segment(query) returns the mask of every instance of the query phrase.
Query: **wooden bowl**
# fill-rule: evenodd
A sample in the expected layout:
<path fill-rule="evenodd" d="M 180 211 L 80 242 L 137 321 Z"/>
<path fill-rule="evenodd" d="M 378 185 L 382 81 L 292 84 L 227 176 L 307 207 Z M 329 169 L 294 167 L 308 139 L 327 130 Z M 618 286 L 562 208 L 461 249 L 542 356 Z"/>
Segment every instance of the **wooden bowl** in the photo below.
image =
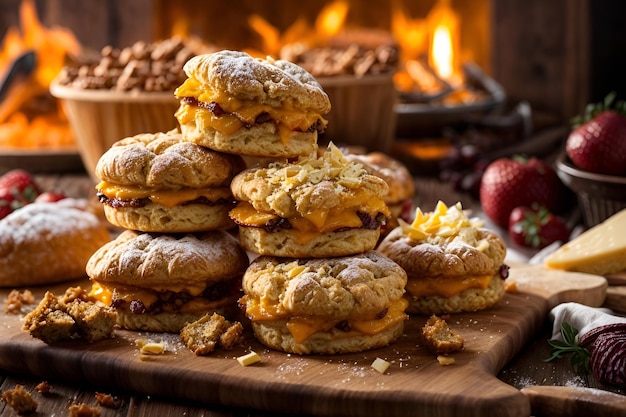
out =
<path fill-rule="evenodd" d="M 345 75 L 316 78 L 329 97 L 331 104 L 331 111 L 325 117 L 328 122 L 327 131 L 320 140 L 327 142 L 331 141 L 338 145 L 346 145 L 363 147 L 370 151 L 390 152 L 394 142 L 397 117 L 395 111 L 395 105 L 397 101 L 397 94 L 393 81 L 393 73 L 377 75 L 365 75 L 361 77 Z"/>
<path fill-rule="evenodd" d="M 583 214 L 583 221 L 587 227 L 591 227 L 600 223 L 609 217 L 626 207 L 626 177 L 614 176 L 594 173 L 581 170 L 575 167 L 563 151 L 557 158 L 556 163 L 557 173 L 560 178 L 576 195 Z"/>
<path fill-rule="evenodd" d="M 95 168 L 100 157 L 114 143 L 124 138 L 141 133 L 149 133 L 164 132 L 177 128 L 178 124 L 174 114 L 180 104 L 172 92 L 159 92 L 149 93 L 78 89 L 60 85 L 53 81 L 50 87 L 51 94 L 60 100 L 76 138 L 78 151 L 88 173 L 94 180 L 99 181 L 95 176 Z"/>

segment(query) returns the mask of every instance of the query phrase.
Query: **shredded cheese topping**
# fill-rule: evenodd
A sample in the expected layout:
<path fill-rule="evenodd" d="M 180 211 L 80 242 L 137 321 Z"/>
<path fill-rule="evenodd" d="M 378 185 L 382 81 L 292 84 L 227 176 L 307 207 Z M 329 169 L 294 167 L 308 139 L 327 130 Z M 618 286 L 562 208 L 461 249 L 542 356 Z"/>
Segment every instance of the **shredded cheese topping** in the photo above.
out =
<path fill-rule="evenodd" d="M 315 155 L 303 158 L 292 164 L 286 164 L 279 162 L 270 163 L 267 169 L 258 171 L 258 175 L 269 178 L 270 183 L 281 184 L 282 189 L 288 192 L 300 186 L 312 185 L 325 181 L 332 181 L 336 192 L 339 196 L 346 188 L 354 188 L 360 185 L 360 178 L 367 173 L 363 165 L 348 160 L 337 146 L 331 142 L 326 152 L 319 158 Z"/>
<path fill-rule="evenodd" d="M 434 211 L 424 213 L 417 207 L 414 221 L 410 224 L 399 219 L 404 235 L 414 240 L 420 241 L 424 240 L 433 243 L 455 242 L 470 245 L 483 252 L 490 246 L 486 239 L 479 239 L 477 229 L 484 225 L 483 221 L 475 217 L 470 218 L 459 202 L 449 208 L 443 201 L 439 201 Z"/>

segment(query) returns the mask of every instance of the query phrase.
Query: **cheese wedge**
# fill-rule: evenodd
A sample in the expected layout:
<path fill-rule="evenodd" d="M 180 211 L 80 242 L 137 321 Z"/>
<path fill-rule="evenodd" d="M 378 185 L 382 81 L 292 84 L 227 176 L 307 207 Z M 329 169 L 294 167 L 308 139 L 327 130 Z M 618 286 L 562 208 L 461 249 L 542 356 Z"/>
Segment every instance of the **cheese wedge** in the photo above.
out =
<path fill-rule="evenodd" d="M 624 209 L 599 224 L 589 229 L 574 239 L 562 246 L 546 258 L 545 266 L 550 268 L 604 275 L 620 272 L 626 270 L 626 209 Z"/>

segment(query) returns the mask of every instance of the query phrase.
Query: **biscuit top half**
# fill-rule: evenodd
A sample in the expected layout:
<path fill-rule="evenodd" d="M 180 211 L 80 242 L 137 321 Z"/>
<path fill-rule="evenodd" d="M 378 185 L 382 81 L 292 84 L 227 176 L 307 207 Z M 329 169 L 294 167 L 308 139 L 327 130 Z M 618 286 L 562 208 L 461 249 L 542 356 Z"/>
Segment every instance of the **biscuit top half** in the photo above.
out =
<path fill-rule="evenodd" d="M 506 255 L 506 247 L 504 242 L 496 233 L 482 227 L 482 221 L 476 218 L 469 218 L 459 203 L 448 208 L 443 202 L 439 202 L 435 210 L 424 215 L 418 207 L 415 219 L 411 225 L 403 222 L 387 236 L 379 246 L 378 250 L 398 263 L 405 269 L 410 277 L 460 277 L 474 275 L 493 275 L 498 273 Z"/>
<path fill-rule="evenodd" d="M 223 231 L 213 231 L 197 235 L 151 234 L 125 230 L 114 240 L 103 246 L 93 254 L 86 266 L 86 271 L 91 280 L 98 282 L 119 284 L 161 291 L 171 290 L 176 292 L 185 291 L 195 296 L 201 293 L 206 287 L 207 283 L 225 281 L 243 274 L 249 263 L 247 255 L 233 236 Z"/>
<path fill-rule="evenodd" d="M 233 176 L 245 168 L 245 163 L 239 156 L 217 152 L 190 142 L 183 141 L 180 134 L 176 129 L 168 132 L 138 134 L 118 141 L 101 156 L 96 167 L 96 175 L 103 181 L 113 184 L 125 186 L 159 189 L 171 189 L 219 187 L 228 187 Z"/>
<path fill-rule="evenodd" d="M 231 101 L 241 101 L 267 105 L 277 108 L 285 108 L 303 111 L 311 111 L 324 115 L 330 111 L 330 101 L 323 89 L 313 76 L 298 65 L 282 60 L 255 58 L 244 52 L 227 50 L 200 55 L 191 58 L 184 66 L 184 70 L 189 78 L 175 91 L 176 97 L 192 96 L 205 103 L 216 102 L 228 111 L 234 111 Z"/>
<path fill-rule="evenodd" d="M 369 174 L 360 163 L 347 161 L 341 151 L 331 143 L 327 151 L 322 155 L 303 158 L 294 163 L 272 162 L 266 167 L 255 167 L 247 169 L 235 176 L 231 184 L 231 189 L 236 199 L 251 204 L 257 211 L 275 214 L 283 218 L 300 217 L 311 218 L 315 212 L 327 212 L 334 208 L 350 208 L 355 207 L 367 213 L 381 212 L 389 216 L 389 210 L 383 200 L 388 191 L 388 184 L 379 177 Z"/>
<path fill-rule="evenodd" d="M 312 316 L 336 320 L 351 319 L 364 320 L 373 319 L 396 301 L 402 299 L 407 278 L 405 271 L 394 262 L 374 251 L 354 256 L 323 259 L 306 259 L 296 260 L 266 256 L 262 256 L 254 260 L 244 275 L 242 286 L 247 296 L 257 300 L 261 300 L 276 311 L 276 316 Z"/>
<path fill-rule="evenodd" d="M 358 162 L 363 165 L 369 174 L 375 175 L 386 181 L 389 187 L 389 191 L 384 200 L 389 204 L 396 204 L 413 197 L 415 192 L 415 188 L 412 175 L 406 167 L 400 162 L 381 152 L 372 152 L 367 154 L 357 154 L 347 153 L 346 158 L 350 161 Z"/>

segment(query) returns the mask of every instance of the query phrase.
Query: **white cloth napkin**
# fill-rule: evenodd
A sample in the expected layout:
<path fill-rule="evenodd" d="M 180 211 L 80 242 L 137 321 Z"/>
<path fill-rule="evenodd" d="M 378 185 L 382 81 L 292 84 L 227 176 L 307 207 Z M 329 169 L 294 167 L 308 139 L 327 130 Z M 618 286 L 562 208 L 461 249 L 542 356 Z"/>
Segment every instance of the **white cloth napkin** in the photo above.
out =
<path fill-rule="evenodd" d="M 572 302 L 559 304 L 551 310 L 550 315 L 553 322 L 552 340 L 562 340 L 561 333 L 561 323 L 566 322 L 574 328 L 579 330 L 578 336 L 579 338 L 587 332 L 597 327 L 615 323 L 622 323 L 626 322 L 626 317 L 617 316 L 612 314 L 612 310 L 603 308 L 595 308 Z"/>

